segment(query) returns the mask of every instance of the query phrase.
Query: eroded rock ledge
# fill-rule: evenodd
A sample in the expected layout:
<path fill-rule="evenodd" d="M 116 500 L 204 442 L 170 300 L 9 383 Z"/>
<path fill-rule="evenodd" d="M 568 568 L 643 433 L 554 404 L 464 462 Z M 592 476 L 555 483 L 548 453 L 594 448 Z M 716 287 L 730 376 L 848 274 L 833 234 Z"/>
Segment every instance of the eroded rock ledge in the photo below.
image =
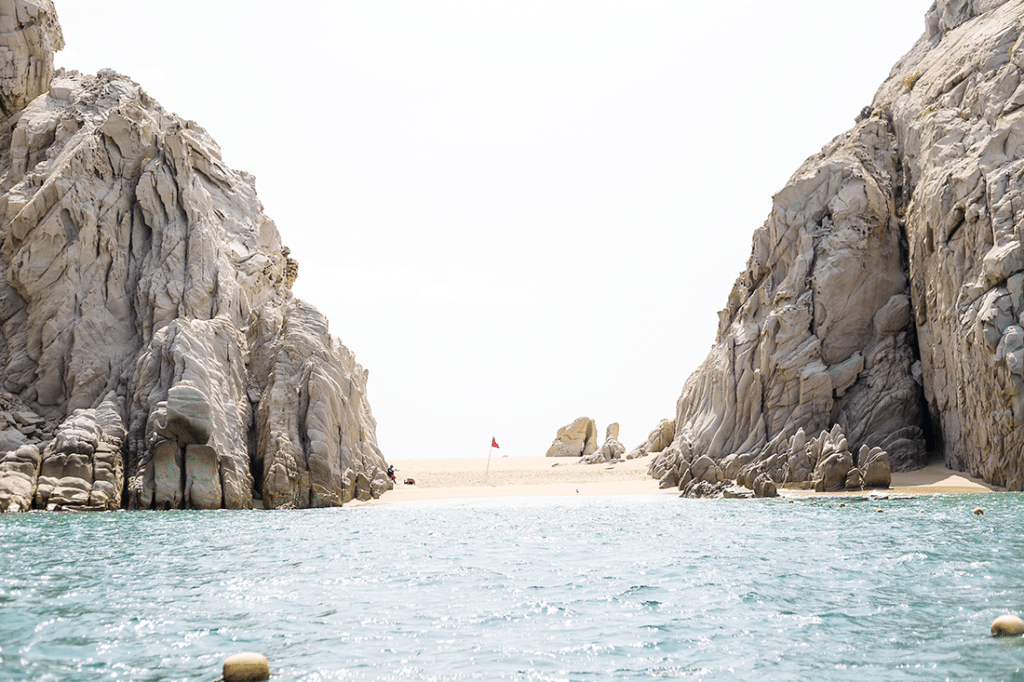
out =
<path fill-rule="evenodd" d="M 775 486 L 857 487 L 878 481 L 883 453 L 894 471 L 921 467 L 931 452 L 941 453 L 949 467 L 1015 490 L 1024 489 L 1024 101 L 1024 0 L 938 0 L 926 15 L 926 33 L 894 69 L 854 127 L 805 162 L 775 199 L 768 221 L 754 233 L 752 255 L 722 311 L 716 343 L 701 367 L 688 379 L 678 402 L 673 441 L 652 464 L 651 473 L 674 485 L 700 478 L 708 485 L 757 471 Z"/>
<path fill-rule="evenodd" d="M 326 318 L 289 291 L 299 270 L 256 196 L 254 178 L 226 166 L 217 145 L 200 126 L 166 112 L 132 80 L 108 70 L 93 76 L 52 70 L 52 52 L 64 44 L 50 0 L 0 0 L 0 44 L 8 49 L 7 67 L 0 72 L 0 375 L 3 379 L 0 412 L 9 427 L 0 438 L 0 512 L 34 509 L 221 508 L 334 506 L 357 497 L 368 499 L 390 488 L 366 392 L 367 375 L 349 350 L 329 334 Z"/>

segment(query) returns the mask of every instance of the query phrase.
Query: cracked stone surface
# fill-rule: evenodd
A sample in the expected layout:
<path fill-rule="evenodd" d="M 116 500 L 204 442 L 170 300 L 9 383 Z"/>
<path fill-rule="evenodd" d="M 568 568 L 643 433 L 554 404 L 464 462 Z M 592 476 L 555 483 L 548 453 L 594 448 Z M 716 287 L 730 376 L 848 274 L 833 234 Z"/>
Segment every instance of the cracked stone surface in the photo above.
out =
<path fill-rule="evenodd" d="M 741 460 L 746 468 L 769 472 L 775 483 L 838 486 L 881 484 L 891 472 L 921 467 L 931 452 L 941 453 L 949 467 L 1019 491 L 1024 486 L 1024 156 L 1024 0 L 938 0 L 925 17 L 925 34 L 896 65 L 854 127 L 807 160 L 775 197 L 768 221 L 754 232 L 751 255 L 722 312 L 715 347 L 686 383 L 678 402 L 673 440 L 652 463 L 651 472 L 665 483 L 689 485 L 693 463 L 706 456 L 721 472 Z M 710 486 L 715 474 L 704 466 L 699 472 Z M 805 447 L 808 434 L 820 434 L 813 449 Z"/>
<path fill-rule="evenodd" d="M 53 70 L 52 53 L 64 44 L 50 0 L 0 0 L 0 49 L 8 52 L 0 73 L 0 446 L 0 511 L 40 508 L 291 507 L 338 505 L 358 494 L 356 479 L 366 479 L 365 493 L 374 497 L 390 487 L 366 392 L 367 373 L 329 332 L 325 317 L 289 291 L 299 270 L 255 193 L 255 179 L 224 164 L 219 147 L 199 125 L 166 112 L 133 80 L 108 70 L 92 75 Z"/>

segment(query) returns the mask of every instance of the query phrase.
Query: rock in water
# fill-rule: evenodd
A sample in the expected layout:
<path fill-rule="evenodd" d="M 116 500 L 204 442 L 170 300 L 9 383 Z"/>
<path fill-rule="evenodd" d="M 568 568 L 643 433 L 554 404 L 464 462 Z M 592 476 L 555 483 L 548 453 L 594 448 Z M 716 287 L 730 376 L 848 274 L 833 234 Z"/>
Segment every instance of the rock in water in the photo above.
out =
<path fill-rule="evenodd" d="M 898 64 L 854 126 L 805 162 L 775 198 L 767 222 L 754 233 L 751 256 L 721 313 L 716 343 L 704 363 L 686 382 L 678 402 L 673 443 L 652 465 L 651 474 L 660 477 L 705 455 L 719 462 L 733 455 L 751 458 L 742 471 L 749 478 L 764 470 L 777 483 L 833 489 L 847 485 L 886 486 L 891 472 L 923 467 L 928 447 L 942 450 L 947 466 L 1016 490 L 1024 489 L 1024 75 L 1024 37 L 1019 24 L 1024 0 L 937 0 L 926 16 L 926 33 Z M 850 452 L 871 452 L 851 476 Z"/>
<path fill-rule="evenodd" d="M 26 423 L 0 425 L 8 451 L 0 452 L 0 510 L 53 509 L 171 508 L 252 507 L 254 494 L 268 507 L 341 505 L 357 476 L 369 481 L 364 494 L 374 496 L 390 487 L 366 393 L 367 375 L 350 352 L 328 333 L 326 318 L 289 291 L 299 270 L 256 196 L 254 178 L 225 166 L 218 146 L 202 128 L 165 111 L 132 80 L 106 69 L 95 76 L 53 70 L 53 52 L 64 45 L 51 0 L 0 0 L 0 44 L 7 49 L 7 66 L 0 75 L 0 117 L 10 134 L 0 136 L 0 325 L 2 337 L 0 407 L 17 403 Z"/>

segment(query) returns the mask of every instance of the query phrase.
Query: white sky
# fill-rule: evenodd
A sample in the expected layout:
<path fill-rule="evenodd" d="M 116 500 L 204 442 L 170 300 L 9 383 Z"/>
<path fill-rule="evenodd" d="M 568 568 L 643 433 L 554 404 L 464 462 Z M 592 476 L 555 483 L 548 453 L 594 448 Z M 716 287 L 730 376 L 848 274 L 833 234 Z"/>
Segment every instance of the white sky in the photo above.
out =
<path fill-rule="evenodd" d="M 660 419 L 673 416 L 684 381 L 705 357 L 715 337 L 718 313 L 749 254 L 751 234 L 768 216 L 772 197 L 804 160 L 850 126 L 897 61 L 921 35 L 930 0 L 737 0 L 727 3 L 660 0 L 311 0 L 299 3 L 211 0 L 55 0 L 67 44 L 57 65 L 92 73 L 108 67 L 131 77 L 167 109 L 199 123 L 219 142 L 228 165 L 255 174 L 262 202 L 301 266 L 294 292 L 328 315 L 332 330 L 370 371 L 369 396 L 385 458 L 486 456 L 493 435 L 505 456 L 543 456 L 559 427 L 584 414 L 596 419 L 600 433 L 615 420 L 626 448 L 637 446 Z"/>

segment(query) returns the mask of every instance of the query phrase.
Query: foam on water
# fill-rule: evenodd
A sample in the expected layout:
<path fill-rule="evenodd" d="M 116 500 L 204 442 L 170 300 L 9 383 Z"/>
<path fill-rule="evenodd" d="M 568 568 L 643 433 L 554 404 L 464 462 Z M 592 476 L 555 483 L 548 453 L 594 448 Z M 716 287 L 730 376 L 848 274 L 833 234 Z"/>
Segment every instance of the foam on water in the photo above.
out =
<path fill-rule="evenodd" d="M 1018 494 L 850 502 L 840 509 L 838 499 L 696 501 L 670 497 L 538 498 L 300 511 L 114 513 L 97 515 L 33 514 L 0 518 L 0 680 L 214 680 L 225 657 L 245 649 L 264 653 L 284 680 L 608 680 L 667 678 L 713 680 L 1024 679 L 1024 639 L 998 640 L 986 637 L 992 619 L 1003 613 L 1024 613 L 1022 497 Z"/>

